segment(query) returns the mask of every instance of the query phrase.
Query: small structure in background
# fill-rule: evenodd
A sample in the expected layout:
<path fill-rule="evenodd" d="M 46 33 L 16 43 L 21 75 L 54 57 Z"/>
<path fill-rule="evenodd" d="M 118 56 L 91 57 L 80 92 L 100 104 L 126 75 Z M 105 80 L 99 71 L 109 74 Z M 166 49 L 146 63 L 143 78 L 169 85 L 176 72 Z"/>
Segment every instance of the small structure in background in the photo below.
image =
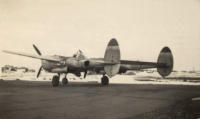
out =
<path fill-rule="evenodd" d="M 16 67 L 9 65 L 5 65 L 5 66 L 1 68 L 2 73 L 4 73 L 15 72 L 16 71 Z"/>
<path fill-rule="evenodd" d="M 1 72 L 3 73 L 7 73 L 18 72 L 22 73 L 31 72 L 35 72 L 35 70 L 34 69 L 30 69 L 26 67 L 17 67 L 10 65 L 5 65 L 5 66 L 1 68 Z"/>

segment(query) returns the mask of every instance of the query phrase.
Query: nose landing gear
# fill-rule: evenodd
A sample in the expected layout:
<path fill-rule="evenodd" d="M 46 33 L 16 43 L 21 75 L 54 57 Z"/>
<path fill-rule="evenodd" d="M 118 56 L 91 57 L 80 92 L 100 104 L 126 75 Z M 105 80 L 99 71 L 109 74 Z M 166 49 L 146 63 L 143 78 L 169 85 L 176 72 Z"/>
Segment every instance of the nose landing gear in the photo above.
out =
<path fill-rule="evenodd" d="M 66 74 L 65 76 L 62 80 L 62 84 L 64 85 L 68 84 L 68 79 L 66 78 Z"/>
<path fill-rule="evenodd" d="M 52 86 L 55 87 L 59 86 L 59 84 L 60 74 L 56 75 L 54 75 L 52 79 Z M 65 76 L 62 80 L 62 84 L 64 85 L 68 84 L 68 79 L 66 78 L 66 74 Z"/>

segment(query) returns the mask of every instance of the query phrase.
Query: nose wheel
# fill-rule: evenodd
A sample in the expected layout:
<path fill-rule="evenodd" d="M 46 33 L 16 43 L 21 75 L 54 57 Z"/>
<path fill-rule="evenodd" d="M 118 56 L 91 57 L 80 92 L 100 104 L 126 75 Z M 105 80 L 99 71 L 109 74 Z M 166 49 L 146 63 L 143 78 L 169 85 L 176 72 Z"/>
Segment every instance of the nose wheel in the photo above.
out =
<path fill-rule="evenodd" d="M 59 84 L 60 74 L 56 75 L 54 75 L 52 79 L 52 86 L 55 87 L 59 86 Z M 65 76 L 62 80 L 62 84 L 64 85 L 68 84 L 68 79 L 66 78 L 66 74 Z"/>
<path fill-rule="evenodd" d="M 68 79 L 66 77 L 62 79 L 62 84 L 64 85 L 68 84 Z"/>
<path fill-rule="evenodd" d="M 108 77 L 104 75 L 101 79 L 101 84 L 104 85 L 108 85 L 109 83 L 109 78 Z"/>

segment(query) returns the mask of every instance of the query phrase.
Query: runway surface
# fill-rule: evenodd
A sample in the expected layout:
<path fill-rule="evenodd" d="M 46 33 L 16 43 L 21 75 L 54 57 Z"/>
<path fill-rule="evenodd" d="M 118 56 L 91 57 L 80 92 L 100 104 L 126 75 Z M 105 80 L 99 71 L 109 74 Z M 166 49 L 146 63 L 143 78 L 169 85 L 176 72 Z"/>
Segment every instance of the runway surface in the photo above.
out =
<path fill-rule="evenodd" d="M 8 81 L 0 80 L 0 119 L 69 119 L 185 119 L 196 119 L 200 117 L 200 101 L 198 100 L 200 96 L 200 86 L 174 85 L 164 85 L 142 84 L 111 84 L 108 86 L 102 86 L 96 83 L 84 82 L 81 83 L 77 82 L 73 83 L 69 83 L 69 85 L 57 87 L 55 88 L 51 86 L 51 82 L 27 81 Z"/>

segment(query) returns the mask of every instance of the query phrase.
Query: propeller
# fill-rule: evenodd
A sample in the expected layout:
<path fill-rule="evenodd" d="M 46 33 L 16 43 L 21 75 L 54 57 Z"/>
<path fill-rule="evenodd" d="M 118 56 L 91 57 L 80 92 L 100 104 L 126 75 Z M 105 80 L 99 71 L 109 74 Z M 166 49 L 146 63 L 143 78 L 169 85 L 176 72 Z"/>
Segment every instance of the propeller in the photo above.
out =
<path fill-rule="evenodd" d="M 37 78 L 38 78 L 41 72 L 42 68 L 42 65 L 39 69 L 38 73 L 37 74 Z"/>
<path fill-rule="evenodd" d="M 87 70 L 89 66 L 90 62 L 91 61 L 88 60 L 84 61 L 85 70 L 84 74 L 84 78 L 86 78 L 87 72 L 89 70 Z M 78 50 L 81 52 L 83 51 Z"/>
<path fill-rule="evenodd" d="M 87 70 L 85 70 L 84 74 L 84 78 L 86 78 L 87 72 Z"/>
<path fill-rule="evenodd" d="M 33 44 L 34 49 L 35 49 L 38 54 L 38 55 L 42 55 L 38 48 Z"/>
<path fill-rule="evenodd" d="M 33 44 L 33 46 L 36 51 L 38 55 L 42 55 L 39 49 Z M 41 66 L 39 69 L 37 74 L 37 78 L 38 78 L 40 74 L 43 67 Z"/>

